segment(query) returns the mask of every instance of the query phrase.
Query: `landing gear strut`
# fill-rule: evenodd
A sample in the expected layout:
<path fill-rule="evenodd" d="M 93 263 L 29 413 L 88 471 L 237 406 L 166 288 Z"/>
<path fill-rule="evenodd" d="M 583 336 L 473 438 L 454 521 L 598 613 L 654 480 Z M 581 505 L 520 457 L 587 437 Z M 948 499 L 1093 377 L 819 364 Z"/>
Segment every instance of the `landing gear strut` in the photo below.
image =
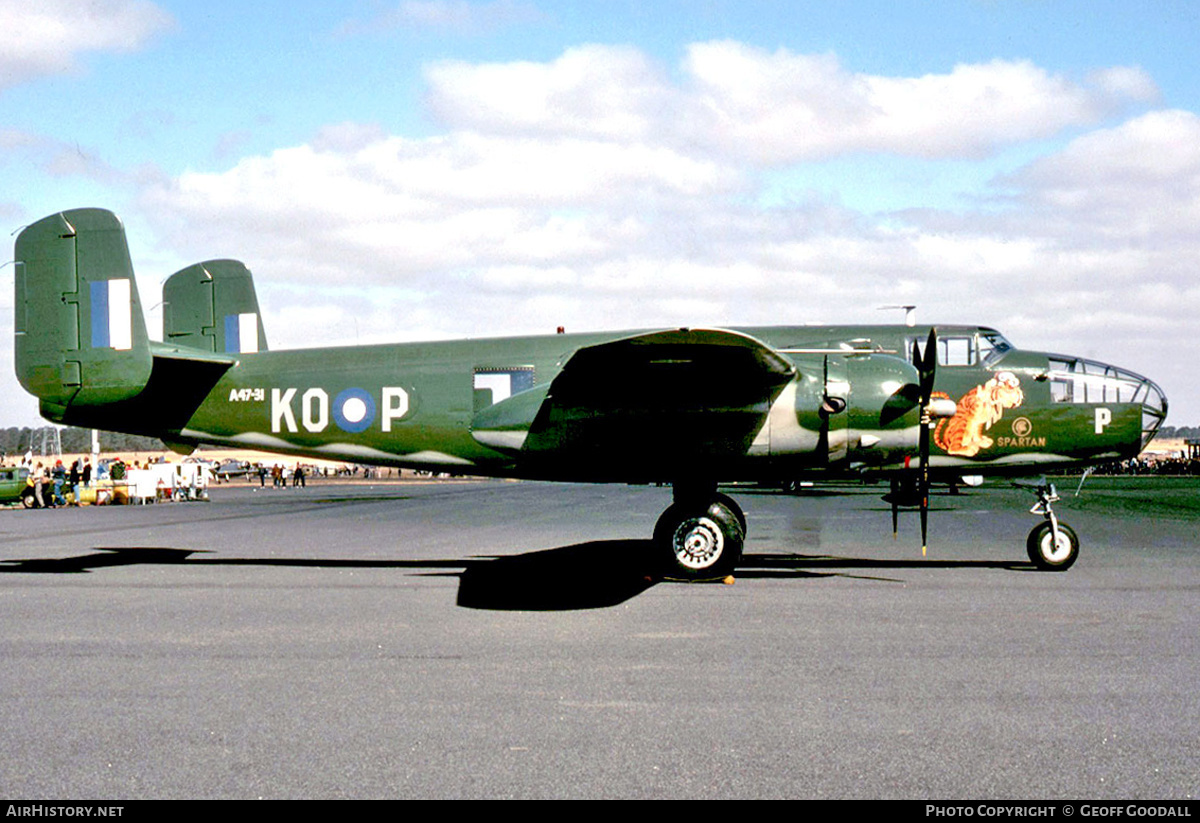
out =
<path fill-rule="evenodd" d="M 667 577 L 690 580 L 716 579 L 729 575 L 740 561 L 746 533 L 746 520 L 743 512 L 733 499 L 717 492 L 715 483 L 690 484 L 676 483 L 674 487 L 674 502 L 659 518 L 654 531 L 654 541 L 658 548 Z"/>
<path fill-rule="evenodd" d="M 1042 571 L 1065 571 L 1077 560 L 1080 545 L 1079 538 L 1071 527 L 1059 521 L 1052 509 L 1052 503 L 1060 499 L 1053 485 L 1043 478 L 1037 481 L 1016 481 L 1016 485 L 1032 489 L 1038 498 L 1030 513 L 1042 515 L 1045 519 L 1031 530 L 1027 539 L 1027 552 L 1031 562 Z"/>

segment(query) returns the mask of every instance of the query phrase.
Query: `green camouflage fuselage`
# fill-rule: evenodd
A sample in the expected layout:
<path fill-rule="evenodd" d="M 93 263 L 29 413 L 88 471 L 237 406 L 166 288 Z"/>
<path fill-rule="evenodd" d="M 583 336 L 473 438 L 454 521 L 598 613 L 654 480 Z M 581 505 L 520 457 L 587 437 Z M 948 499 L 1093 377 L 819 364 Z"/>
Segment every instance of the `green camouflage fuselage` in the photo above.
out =
<path fill-rule="evenodd" d="M 881 424 L 880 410 L 898 382 L 912 379 L 905 352 L 911 338 L 922 338 L 929 329 L 898 326 L 817 328 L 800 326 L 739 330 L 781 353 L 795 366 L 795 375 L 775 394 L 737 407 L 744 424 L 735 427 L 733 439 L 696 450 L 675 447 L 657 451 L 654 443 L 668 437 L 674 415 L 701 414 L 714 419 L 735 410 L 674 408 L 663 420 L 635 409 L 623 416 L 609 410 L 618 433 L 606 438 L 607 452 L 582 465 L 571 455 L 528 460 L 517 444 L 565 363 L 580 349 L 630 337 L 639 333 L 567 335 L 244 353 L 228 366 L 176 358 L 190 353 L 182 347 L 153 345 L 155 368 L 145 392 L 127 401 L 49 413 L 61 422 L 155 435 L 178 444 L 210 443 L 354 462 L 492 475 L 591 480 L 670 480 L 684 471 L 717 466 L 722 480 L 792 477 L 805 470 L 842 473 L 897 470 L 916 452 L 917 411 L 912 408 Z M 1069 402 L 1052 399 L 1048 355 L 1011 349 L 987 365 L 942 366 L 934 388 L 956 402 L 1003 372 L 1018 380 L 1023 400 L 998 419 L 978 424 L 991 443 L 972 454 L 955 454 L 935 442 L 932 466 L 968 474 L 1131 457 L 1141 449 L 1144 413 L 1141 402 Z M 479 416 L 499 403 L 519 401 L 522 395 L 531 398 L 529 413 L 515 420 L 513 449 L 480 435 Z M 832 392 L 847 400 L 844 411 L 822 416 L 821 399 Z M 939 326 L 942 338 L 978 335 L 979 328 Z M 850 340 L 863 354 L 828 354 Z"/>

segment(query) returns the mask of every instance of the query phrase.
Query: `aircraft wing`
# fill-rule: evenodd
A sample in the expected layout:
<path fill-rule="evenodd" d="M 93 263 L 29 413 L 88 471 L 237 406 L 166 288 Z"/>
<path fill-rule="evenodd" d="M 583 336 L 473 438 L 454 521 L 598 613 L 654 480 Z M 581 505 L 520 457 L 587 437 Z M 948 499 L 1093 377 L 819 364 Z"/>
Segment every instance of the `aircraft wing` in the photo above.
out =
<path fill-rule="evenodd" d="M 537 407 L 521 449 L 522 459 L 554 465 L 595 465 L 598 479 L 610 473 L 626 477 L 631 470 L 657 478 L 664 466 L 677 473 L 695 465 L 707 467 L 744 455 L 764 423 L 772 403 L 796 372 L 790 361 L 754 337 L 727 330 L 679 329 L 637 335 L 579 349 L 569 358 Z M 518 395 L 505 402 L 516 406 L 524 402 Z M 505 410 L 494 407 L 493 415 L 502 416 Z M 476 428 L 488 421 L 477 418 Z"/>

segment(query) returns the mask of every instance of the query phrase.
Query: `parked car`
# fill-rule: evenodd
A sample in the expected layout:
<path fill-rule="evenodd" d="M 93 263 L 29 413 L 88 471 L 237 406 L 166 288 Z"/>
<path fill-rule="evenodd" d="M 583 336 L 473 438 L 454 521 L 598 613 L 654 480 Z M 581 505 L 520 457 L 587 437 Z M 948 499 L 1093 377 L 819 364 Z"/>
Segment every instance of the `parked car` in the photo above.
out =
<path fill-rule="evenodd" d="M 33 508 L 36 504 L 33 487 L 29 483 L 30 470 L 25 467 L 2 467 L 0 471 L 0 504 L 8 504 L 20 502 L 27 508 Z"/>

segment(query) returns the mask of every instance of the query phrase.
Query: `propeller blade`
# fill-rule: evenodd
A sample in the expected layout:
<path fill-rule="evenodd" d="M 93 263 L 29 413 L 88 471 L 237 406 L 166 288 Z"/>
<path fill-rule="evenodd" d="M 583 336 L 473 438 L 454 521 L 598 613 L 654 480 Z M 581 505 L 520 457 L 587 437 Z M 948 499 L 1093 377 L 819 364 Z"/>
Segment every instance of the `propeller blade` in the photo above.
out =
<path fill-rule="evenodd" d="M 821 392 L 822 400 L 822 406 L 819 411 L 820 423 L 820 428 L 818 435 L 817 453 L 821 461 L 828 465 L 829 457 L 829 434 L 830 424 L 829 415 L 825 409 L 828 399 L 828 375 L 829 371 L 828 362 L 828 354 L 823 359 L 822 384 Z"/>
<path fill-rule="evenodd" d="M 921 403 L 921 424 L 919 440 L 919 484 L 920 512 L 922 536 L 922 555 L 926 557 L 927 547 L 928 502 L 930 485 L 929 472 L 930 444 L 931 435 L 927 409 L 931 401 L 937 362 L 937 343 L 936 330 L 931 328 L 921 363 L 919 367 Z"/>
<path fill-rule="evenodd" d="M 918 367 L 920 375 L 920 382 L 922 405 L 927 405 L 930 401 L 936 372 L 937 360 L 937 343 L 936 330 L 931 329 L 926 345 L 923 359 Z M 917 345 L 914 340 L 914 351 Z"/>
<path fill-rule="evenodd" d="M 920 393 L 920 386 L 914 383 L 908 383 L 896 390 L 884 403 L 881 411 L 880 422 L 881 427 L 885 427 L 907 414 L 914 408 L 919 408 L 921 400 Z"/>
<path fill-rule="evenodd" d="M 900 488 L 899 480 L 893 477 L 891 480 L 891 493 L 887 496 L 891 506 L 893 533 L 894 540 L 898 538 L 898 519 Z"/>

